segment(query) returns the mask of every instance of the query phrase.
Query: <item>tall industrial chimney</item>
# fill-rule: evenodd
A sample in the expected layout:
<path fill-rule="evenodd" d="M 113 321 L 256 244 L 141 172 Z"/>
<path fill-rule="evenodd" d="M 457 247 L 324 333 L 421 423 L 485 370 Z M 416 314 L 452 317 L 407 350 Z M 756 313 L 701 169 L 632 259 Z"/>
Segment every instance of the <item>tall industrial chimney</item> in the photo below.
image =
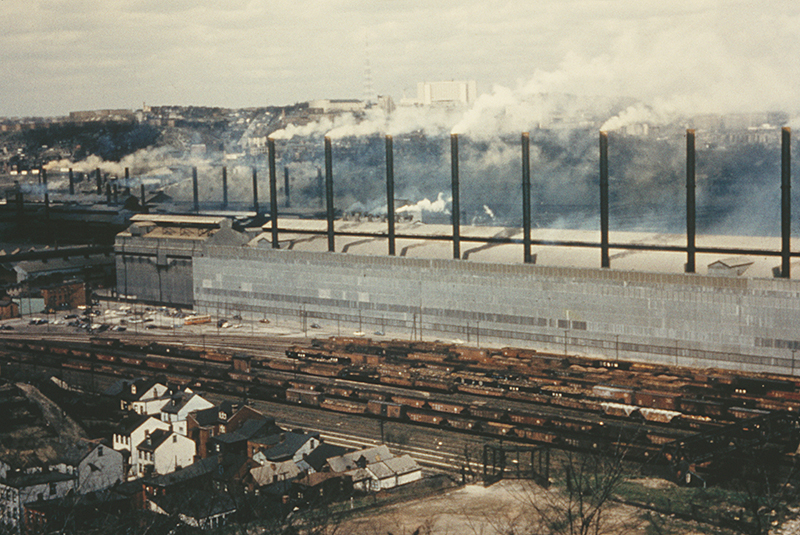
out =
<path fill-rule="evenodd" d="M 600 154 L 600 206 L 601 248 L 601 268 L 610 268 L 609 243 L 609 188 L 608 165 L 608 136 L 605 131 L 601 131 L 599 136 Z"/>
<path fill-rule="evenodd" d="M 223 193 L 222 208 L 227 210 L 228 204 L 228 190 L 227 171 L 227 167 L 223 166 L 222 169 L 222 189 Z"/>
<path fill-rule="evenodd" d="M 291 207 L 290 196 L 290 179 L 289 170 L 288 166 L 284 166 L 284 175 L 285 197 L 285 207 L 287 208 Z"/>
<path fill-rule="evenodd" d="M 199 213 L 199 203 L 198 182 L 197 167 L 192 167 L 192 175 L 193 197 L 193 207 L 195 214 Z"/>
<path fill-rule="evenodd" d="M 782 238 L 781 255 L 782 259 L 781 268 L 781 277 L 786 278 L 790 278 L 791 238 L 791 129 L 788 127 L 782 127 L 782 156 L 781 160 L 782 178 L 782 207 L 781 211 L 782 229 L 781 234 Z"/>
<path fill-rule="evenodd" d="M 460 214 L 459 191 L 459 177 L 458 134 L 451 134 L 451 184 L 452 206 L 452 221 L 453 243 L 453 255 L 454 259 L 460 259 Z"/>
<path fill-rule="evenodd" d="M 521 137 L 522 155 L 522 193 L 523 233 L 524 263 L 531 263 L 531 193 L 530 170 L 530 143 L 529 132 L 524 132 Z"/>
<path fill-rule="evenodd" d="M 321 168 L 317 166 L 317 189 L 319 196 L 320 206 L 324 206 L 325 204 L 324 179 L 323 178 Z"/>
<path fill-rule="evenodd" d="M 146 206 L 145 190 L 145 186 L 143 183 L 140 185 L 141 197 L 141 207 L 144 209 Z"/>
<path fill-rule="evenodd" d="M 252 169 L 252 177 L 253 199 L 253 208 L 257 216 L 259 211 L 258 198 L 257 175 L 257 171 L 254 166 Z"/>
<path fill-rule="evenodd" d="M 270 200 L 271 237 L 272 247 L 274 249 L 279 248 L 278 225 L 278 213 L 277 188 L 275 143 L 274 139 L 268 137 L 268 152 L 269 174 Z"/>
<path fill-rule="evenodd" d="M 40 172 L 40 179 L 43 185 L 44 191 L 44 201 L 45 219 L 49 219 L 49 190 L 47 178 L 47 173 L 46 169 L 42 168 Z"/>
<path fill-rule="evenodd" d="M 325 181 L 325 192 L 327 213 L 328 252 L 335 252 L 334 208 L 333 189 L 332 156 L 332 152 L 331 139 L 327 135 L 324 139 L 325 161 L 326 172 Z"/>
<path fill-rule="evenodd" d="M 687 259 L 685 271 L 688 273 L 696 273 L 695 257 L 696 251 L 695 239 L 696 229 L 695 191 L 696 187 L 695 180 L 695 131 L 692 129 L 687 129 L 686 136 L 687 143 L 686 150 L 686 217 L 687 239 Z"/>
<path fill-rule="evenodd" d="M 96 191 L 98 195 L 102 195 L 102 179 L 101 172 L 100 168 L 96 168 Z"/>
<path fill-rule="evenodd" d="M 386 184 L 387 206 L 388 242 L 388 254 L 392 256 L 396 255 L 395 240 L 395 223 L 394 180 L 393 151 L 393 139 L 391 135 L 386 135 L 385 139 L 386 163 Z"/>
<path fill-rule="evenodd" d="M 69 167 L 69 193 L 70 195 L 74 195 L 74 178 L 73 169 Z"/>

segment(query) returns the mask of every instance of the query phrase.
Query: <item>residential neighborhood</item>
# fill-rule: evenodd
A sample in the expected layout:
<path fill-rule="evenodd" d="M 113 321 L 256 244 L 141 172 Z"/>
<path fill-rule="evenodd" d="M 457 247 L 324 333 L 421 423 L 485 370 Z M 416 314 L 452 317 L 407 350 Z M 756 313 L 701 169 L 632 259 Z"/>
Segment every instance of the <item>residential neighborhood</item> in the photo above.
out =
<path fill-rule="evenodd" d="M 109 509 L 166 518 L 179 518 L 186 526 L 209 530 L 223 525 L 245 512 L 239 510 L 240 496 L 282 507 L 368 494 L 405 485 L 422 479 L 422 469 L 410 455 L 394 455 L 385 444 L 356 450 L 326 443 L 319 432 L 284 428 L 272 417 L 243 402 L 228 400 L 215 404 L 190 389 L 171 384 L 165 379 L 122 379 L 107 387 L 98 400 L 110 411 L 121 416 L 113 431 L 104 437 L 89 437 L 55 404 L 32 386 L 4 382 L 0 387 L 0 409 L 8 408 L 12 417 L 0 430 L 3 447 L 0 451 L 0 528 L 17 534 L 44 533 L 71 511 L 99 511 Z M 57 393 L 65 384 L 53 378 L 47 389 Z M 15 441 L 29 449 L 6 447 Z"/>

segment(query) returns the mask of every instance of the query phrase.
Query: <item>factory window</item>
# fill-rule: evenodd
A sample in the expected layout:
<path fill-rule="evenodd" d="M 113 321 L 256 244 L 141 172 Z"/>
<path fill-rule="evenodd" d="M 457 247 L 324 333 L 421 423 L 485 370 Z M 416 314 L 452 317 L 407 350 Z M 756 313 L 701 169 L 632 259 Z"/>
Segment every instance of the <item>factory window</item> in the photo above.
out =
<path fill-rule="evenodd" d="M 570 324 L 569 320 L 560 320 L 559 318 L 558 323 L 558 328 L 563 329 L 568 329 L 570 326 Z"/>
<path fill-rule="evenodd" d="M 573 321 L 572 324 L 572 328 L 576 330 L 587 330 L 587 323 L 584 321 Z"/>

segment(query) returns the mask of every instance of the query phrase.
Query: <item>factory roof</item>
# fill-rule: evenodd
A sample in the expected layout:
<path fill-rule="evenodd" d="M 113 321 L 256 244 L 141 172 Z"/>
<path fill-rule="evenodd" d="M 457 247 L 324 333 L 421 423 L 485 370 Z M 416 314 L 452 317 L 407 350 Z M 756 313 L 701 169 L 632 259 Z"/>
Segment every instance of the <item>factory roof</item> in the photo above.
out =
<path fill-rule="evenodd" d="M 661 273 L 684 273 L 687 253 L 679 250 L 648 251 L 647 247 L 686 248 L 687 239 L 684 234 L 646 232 L 610 231 L 610 265 L 613 270 Z M 738 266 L 747 265 L 746 276 L 750 278 L 774 278 L 781 263 L 781 256 L 760 254 L 733 254 L 729 251 L 757 250 L 780 251 L 781 237 L 717 235 L 697 235 L 696 248 L 714 248 L 723 251 L 715 253 L 696 252 L 696 273 L 709 275 L 709 266 L 732 263 Z M 531 239 L 535 242 L 531 248 L 534 265 L 543 266 L 585 268 L 600 268 L 600 230 L 532 228 Z M 523 262 L 522 229 L 514 228 L 462 225 L 460 229 L 462 259 L 474 262 L 513 264 Z M 452 226 L 408 221 L 395 224 L 397 256 L 430 259 L 449 259 L 453 258 Z M 369 256 L 386 256 L 388 252 L 387 222 L 364 220 L 358 221 L 338 220 L 334 222 L 336 252 Z M 311 220 L 280 218 L 278 222 L 280 248 L 308 252 L 324 252 L 328 250 L 326 220 Z M 263 233 L 252 240 L 249 246 L 265 248 L 271 246 L 271 222 L 262 227 Z M 521 243 L 483 243 L 478 239 L 516 239 Z M 792 250 L 800 249 L 800 240 L 793 239 Z M 800 274 L 799 266 L 793 262 L 793 272 Z"/>
<path fill-rule="evenodd" d="M 131 225 L 117 236 L 124 239 L 129 238 L 159 239 L 204 241 L 214 238 L 212 243 L 237 246 L 246 244 L 250 237 L 233 229 L 231 220 L 225 217 L 191 216 L 176 216 L 156 214 L 152 215 L 140 214 L 131 218 Z"/>
<path fill-rule="evenodd" d="M 224 217 L 215 217 L 183 215 L 147 214 L 138 214 L 131 217 L 130 220 L 132 223 L 145 222 L 151 222 L 163 226 L 169 225 L 178 226 L 194 225 L 197 226 L 214 226 L 219 227 L 226 218 Z"/>

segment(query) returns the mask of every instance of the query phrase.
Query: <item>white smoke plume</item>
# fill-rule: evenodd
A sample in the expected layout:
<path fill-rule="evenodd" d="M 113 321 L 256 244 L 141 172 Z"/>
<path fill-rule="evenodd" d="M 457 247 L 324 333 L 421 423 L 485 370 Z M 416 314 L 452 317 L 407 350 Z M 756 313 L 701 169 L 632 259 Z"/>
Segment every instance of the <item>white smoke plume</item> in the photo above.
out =
<path fill-rule="evenodd" d="M 96 155 L 90 155 L 86 159 L 75 162 L 66 159 L 49 162 L 44 168 L 48 170 L 65 172 L 71 167 L 74 173 L 92 173 L 99 168 L 101 172 L 123 178 L 125 168 L 128 168 L 132 177 L 151 173 L 159 169 L 171 173 L 167 168 L 172 165 L 194 165 L 199 167 L 207 165 L 208 160 L 203 158 L 174 157 L 168 147 L 142 149 L 123 157 L 119 162 L 107 161 Z"/>
<path fill-rule="evenodd" d="M 396 210 L 397 213 L 420 213 L 424 211 L 438 213 L 450 214 L 448 206 L 452 201 L 452 197 L 448 196 L 446 197 L 443 192 L 439 192 L 436 201 L 431 201 L 427 198 L 425 198 L 412 205 L 406 205 L 401 207 Z"/>

